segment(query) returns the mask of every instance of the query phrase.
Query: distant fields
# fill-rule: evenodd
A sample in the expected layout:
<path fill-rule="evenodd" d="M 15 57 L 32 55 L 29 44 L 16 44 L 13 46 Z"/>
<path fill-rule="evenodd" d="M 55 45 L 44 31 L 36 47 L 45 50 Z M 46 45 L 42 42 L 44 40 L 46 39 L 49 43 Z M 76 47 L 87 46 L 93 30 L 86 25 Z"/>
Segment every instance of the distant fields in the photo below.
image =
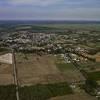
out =
<path fill-rule="evenodd" d="M 95 30 L 100 31 L 100 24 L 53 24 L 49 25 L 44 25 L 42 26 L 46 26 L 50 28 L 54 28 L 65 29 L 71 29 L 84 30 Z"/>
<path fill-rule="evenodd" d="M 8 25 L 4 25 L 0 26 L 0 31 L 8 32 L 19 31 L 24 30 L 25 31 L 26 30 L 34 32 L 57 32 L 57 33 L 61 32 L 65 32 L 67 30 L 79 30 L 94 31 L 100 31 L 100 24 L 69 24 L 65 23 L 67 24 L 25 24 L 11 25 L 12 26 Z"/>
<path fill-rule="evenodd" d="M 100 24 L 44 24 L 40 25 L 27 25 L 29 26 L 25 25 L 25 27 L 22 25 L 23 26 L 20 25 L 15 28 L 16 29 L 20 28 L 21 30 L 21 26 L 23 30 L 24 29 L 26 29 L 26 27 L 31 27 L 29 29 L 37 30 L 41 31 L 39 30 L 43 31 L 46 30 L 51 31 L 49 30 L 53 31 L 57 31 L 60 32 L 61 31 L 65 31 L 66 29 L 71 30 L 83 30 L 92 31 L 93 30 L 100 31 Z"/>

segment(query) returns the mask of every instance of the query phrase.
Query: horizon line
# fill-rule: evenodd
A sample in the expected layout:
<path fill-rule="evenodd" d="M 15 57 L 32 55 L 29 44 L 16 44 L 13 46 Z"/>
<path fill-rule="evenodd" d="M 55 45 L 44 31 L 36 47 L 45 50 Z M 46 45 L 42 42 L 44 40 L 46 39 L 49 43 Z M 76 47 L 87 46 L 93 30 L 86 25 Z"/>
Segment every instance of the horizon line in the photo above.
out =
<path fill-rule="evenodd" d="M 100 21 L 100 20 L 91 20 L 83 19 L 78 20 L 76 19 L 74 20 L 72 19 L 73 20 L 69 19 L 71 20 L 65 19 L 66 20 L 60 19 L 61 20 L 57 19 L 59 20 L 53 19 L 0 19 L 0 21 Z"/>

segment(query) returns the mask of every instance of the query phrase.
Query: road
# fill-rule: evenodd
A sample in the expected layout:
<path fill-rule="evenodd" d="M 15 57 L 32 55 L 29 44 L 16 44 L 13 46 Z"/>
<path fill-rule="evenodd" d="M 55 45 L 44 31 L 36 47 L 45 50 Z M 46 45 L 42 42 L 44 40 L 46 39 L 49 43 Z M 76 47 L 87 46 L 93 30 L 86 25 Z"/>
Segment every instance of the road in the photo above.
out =
<path fill-rule="evenodd" d="M 18 78 L 18 74 L 16 65 L 16 61 L 15 54 L 14 50 L 12 50 L 12 54 L 13 66 L 13 73 L 14 79 L 14 83 L 16 86 L 16 99 L 19 100 L 20 100 L 19 97 L 19 89 Z"/>

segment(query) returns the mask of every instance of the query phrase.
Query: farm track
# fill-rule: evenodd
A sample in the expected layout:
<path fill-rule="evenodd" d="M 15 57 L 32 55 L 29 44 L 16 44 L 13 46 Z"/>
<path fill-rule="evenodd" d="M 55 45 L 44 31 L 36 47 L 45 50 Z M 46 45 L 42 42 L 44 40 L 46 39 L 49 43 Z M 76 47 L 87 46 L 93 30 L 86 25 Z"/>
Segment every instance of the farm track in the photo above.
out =
<path fill-rule="evenodd" d="M 14 79 L 14 83 L 16 86 L 16 99 L 19 100 L 20 100 L 19 97 L 19 90 L 18 77 L 18 73 L 16 63 L 15 53 L 13 49 L 12 51 L 12 55 L 13 63 L 13 68 L 14 74 L 13 72 Z"/>

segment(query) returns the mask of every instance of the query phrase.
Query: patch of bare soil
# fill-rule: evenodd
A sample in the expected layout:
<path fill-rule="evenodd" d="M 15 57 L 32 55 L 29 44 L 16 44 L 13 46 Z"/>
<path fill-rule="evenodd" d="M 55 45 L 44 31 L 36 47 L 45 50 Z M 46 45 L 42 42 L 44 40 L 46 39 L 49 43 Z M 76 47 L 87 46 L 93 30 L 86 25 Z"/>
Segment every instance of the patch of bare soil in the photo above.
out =
<path fill-rule="evenodd" d="M 23 56 L 19 55 L 19 57 L 17 54 L 17 61 L 18 75 L 19 84 L 23 85 L 27 85 L 40 84 L 51 83 L 60 82 L 64 82 L 65 80 L 64 76 L 61 73 L 58 69 L 55 64 L 55 60 L 53 56 L 51 55 L 45 55 L 41 56 L 35 55 L 27 55 L 27 59 L 26 60 Z M 19 58 L 20 56 L 20 59 L 18 59 Z"/>
<path fill-rule="evenodd" d="M 8 64 L 4 64 L 0 63 L 0 85 L 4 85 L 13 84 L 13 69 L 12 65 Z"/>

